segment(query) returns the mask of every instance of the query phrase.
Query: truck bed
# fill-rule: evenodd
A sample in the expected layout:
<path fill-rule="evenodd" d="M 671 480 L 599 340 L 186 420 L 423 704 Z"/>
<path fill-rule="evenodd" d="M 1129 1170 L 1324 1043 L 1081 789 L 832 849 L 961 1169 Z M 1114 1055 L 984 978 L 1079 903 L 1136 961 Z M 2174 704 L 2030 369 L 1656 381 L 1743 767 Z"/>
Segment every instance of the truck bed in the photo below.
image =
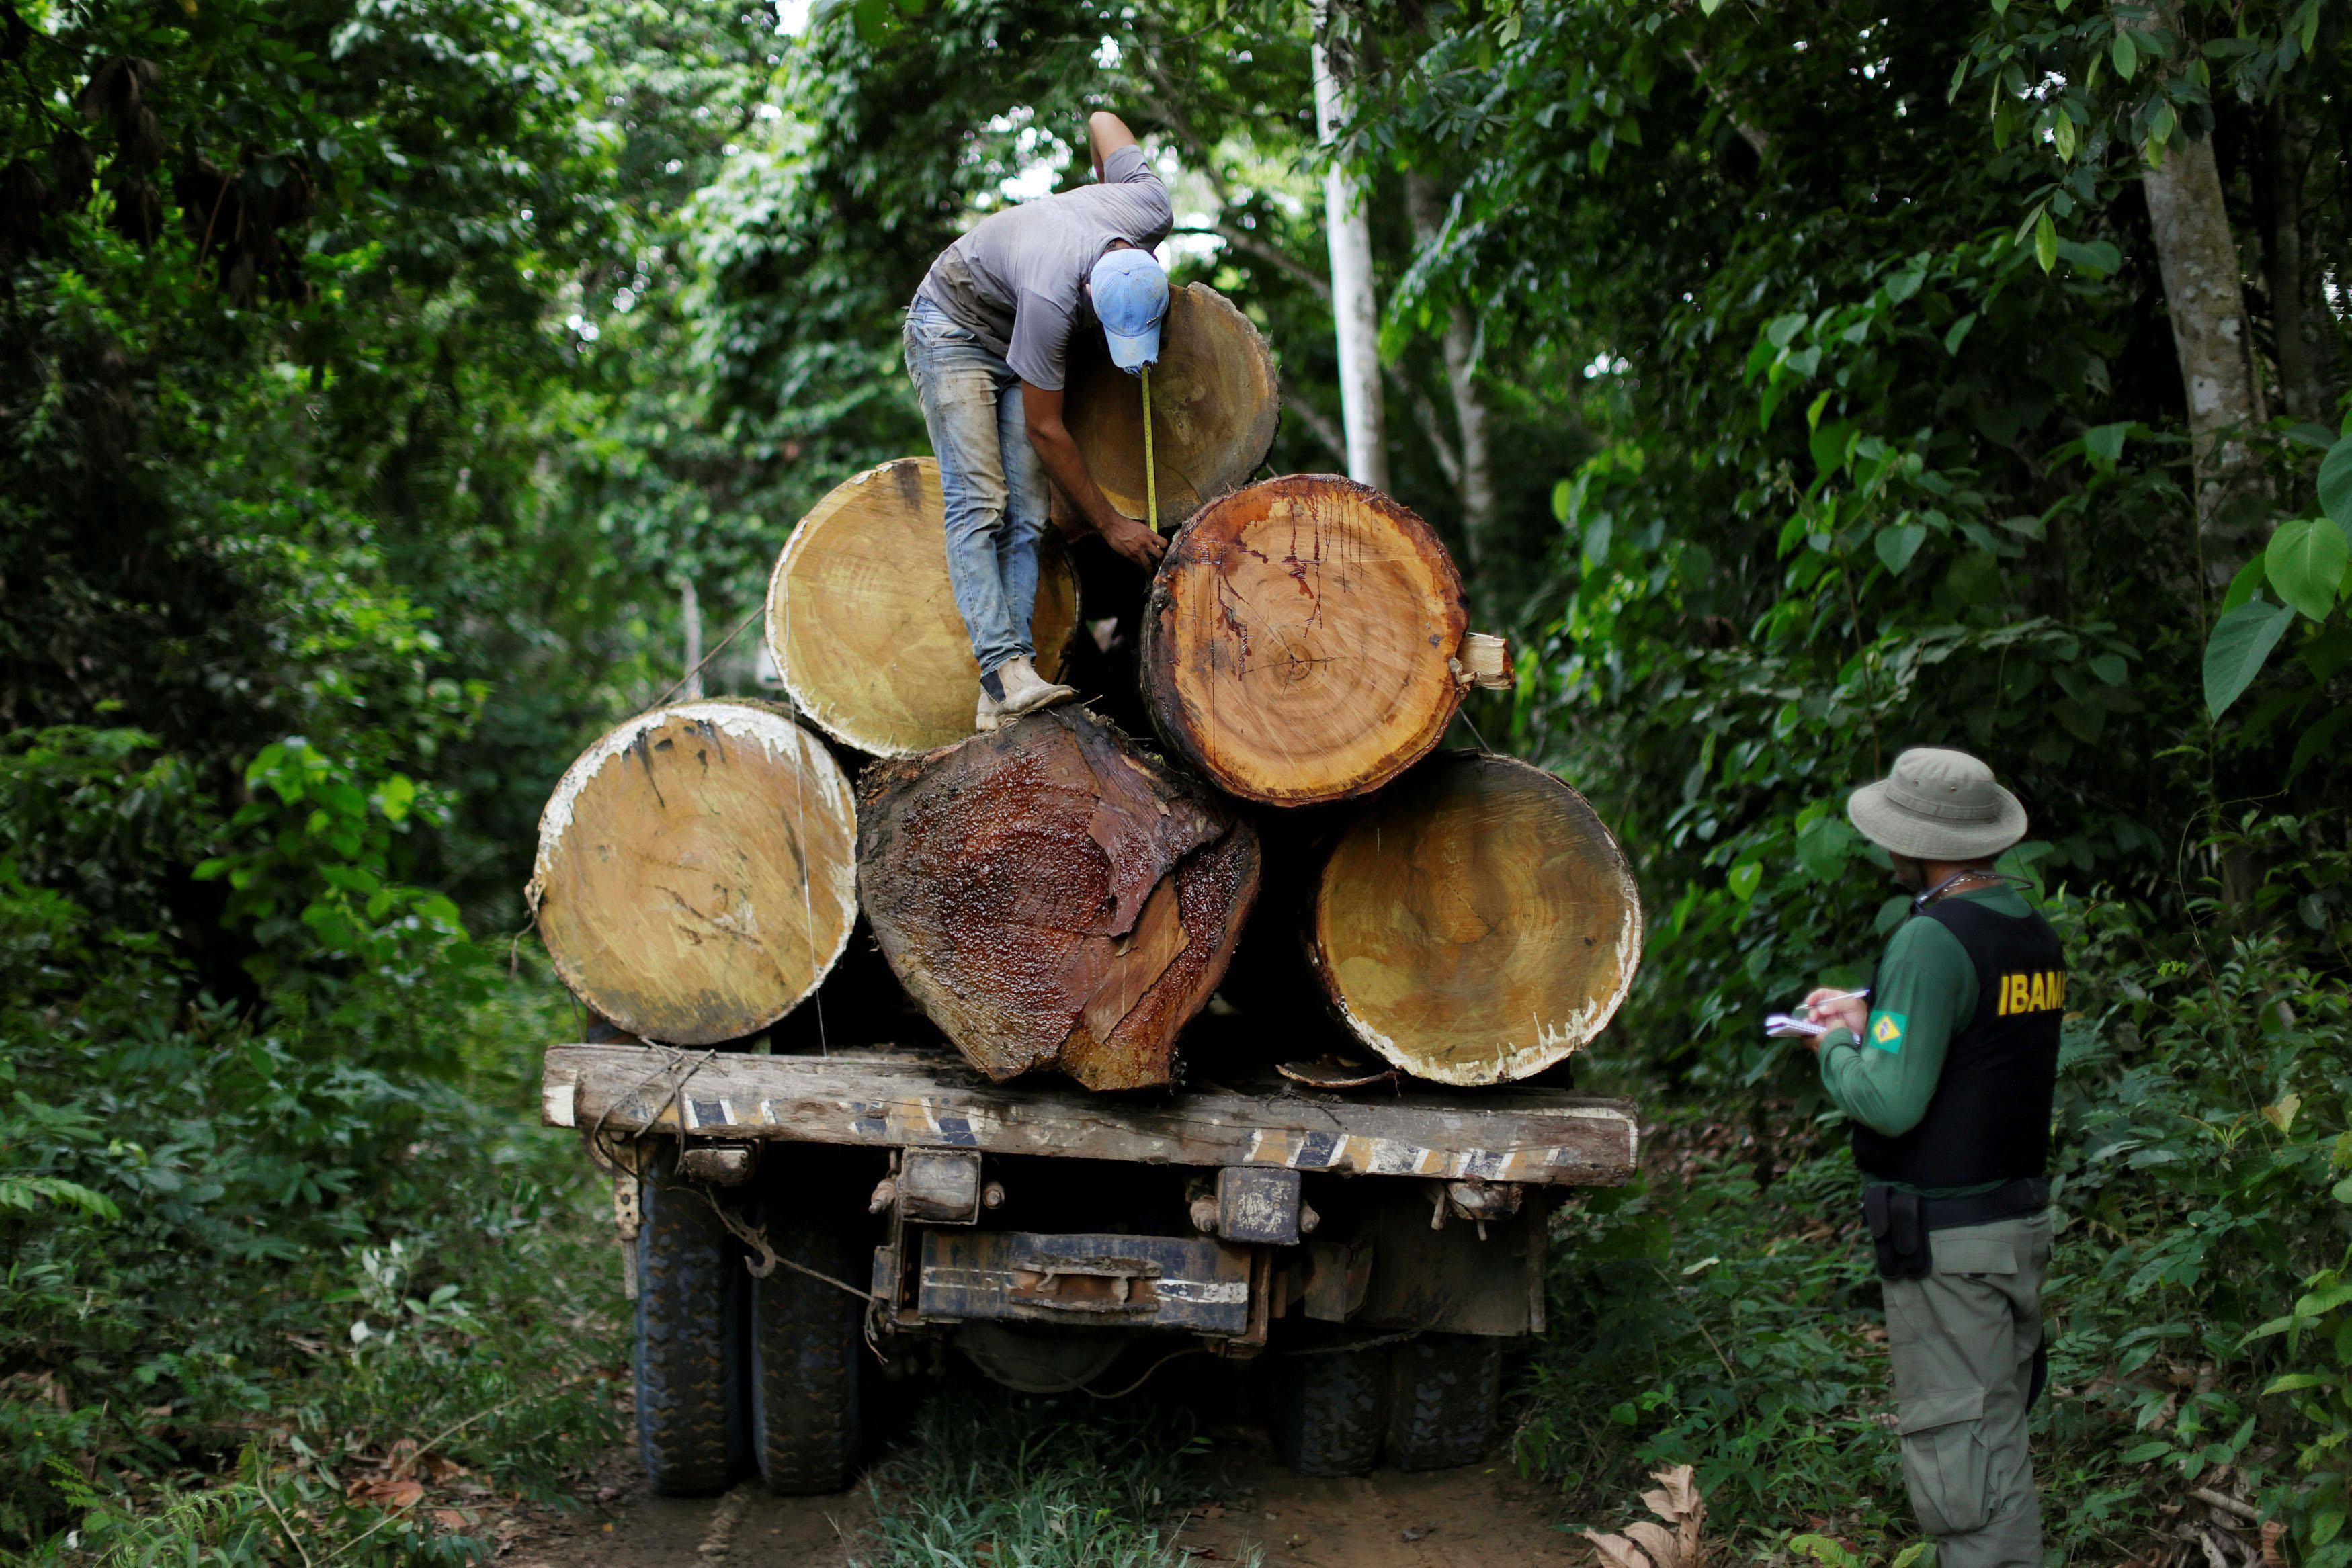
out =
<path fill-rule="evenodd" d="M 626 1044 L 564 1044 L 549 1047 L 544 1059 L 541 1120 L 550 1126 L 595 1128 L 620 1134 L 647 1131 L 728 1141 L 766 1140 L 880 1148 L 968 1148 L 989 1154 L 1050 1156 L 1201 1167 L 1262 1166 L 1342 1175 L 1463 1179 L 1550 1186 L 1612 1186 L 1630 1178 L 1638 1156 L 1639 1126 L 1633 1102 L 1540 1088 L 1312 1090 L 1273 1075 L 1229 1087 L 1206 1083 L 1152 1098 L 1100 1096 L 1068 1084 L 991 1083 L 947 1051 L 869 1047 L 824 1056 L 740 1054 Z"/>

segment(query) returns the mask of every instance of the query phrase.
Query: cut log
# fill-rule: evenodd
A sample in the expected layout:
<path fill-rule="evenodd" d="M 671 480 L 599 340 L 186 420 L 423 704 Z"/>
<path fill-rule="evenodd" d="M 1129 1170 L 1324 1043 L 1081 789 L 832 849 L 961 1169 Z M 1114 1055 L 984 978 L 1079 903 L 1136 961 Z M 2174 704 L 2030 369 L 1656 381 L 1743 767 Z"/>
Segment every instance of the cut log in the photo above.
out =
<path fill-rule="evenodd" d="M 1151 369 L 1152 436 L 1160 523 L 1168 530 L 1206 504 L 1244 484 L 1267 457 L 1280 417 L 1280 394 L 1272 358 L 1256 328 L 1223 296 L 1203 285 L 1192 284 L 1172 290 L 1160 361 Z M 1147 514 L 1140 378 L 1114 367 L 1099 331 L 1075 334 L 1066 406 L 1067 426 L 1093 478 L 1113 507 L 1139 520 Z"/>
<path fill-rule="evenodd" d="M 1041 713 L 929 758 L 877 765 L 861 781 L 858 891 L 891 969 L 968 1061 L 995 1080 L 1055 1066 L 1092 1090 L 1134 1089 L 1171 1082 L 1177 1032 L 1202 1008 L 1224 971 L 1257 886 L 1260 862 L 1255 833 L 1219 800 L 1166 771 L 1118 729 L 1077 709 Z"/>
<path fill-rule="evenodd" d="M 1380 788 L 1436 746 L 1474 679 L 1470 665 L 1493 670 L 1501 651 L 1482 646 L 1465 658 L 1467 611 L 1460 576 L 1433 531 L 1417 515 L 1379 492 L 1337 476 L 1293 476 L 1254 485 L 1205 508 L 1171 544 L 1157 577 L 1143 622 L 1142 674 L 1155 724 L 1171 748 L 1228 792 L 1256 802 L 1289 806 L 1348 799 Z"/>
<path fill-rule="evenodd" d="M 801 711 L 835 740 L 868 755 L 896 758 L 934 749 L 971 735 L 980 674 L 948 577 L 939 469 L 933 458 L 899 458 L 838 485 L 803 518 L 785 545 L 772 576 L 765 610 L 767 639 L 787 691 Z M 1077 582 L 1058 538 L 1049 528 L 1041 539 L 1039 587 L 1032 620 L 1035 668 L 1049 679 L 1058 674 L 1077 619 Z"/>
<path fill-rule="evenodd" d="M 1558 1062 L 1592 1039 L 1623 1002 L 1638 967 L 1643 925 L 1638 890 L 1622 848 L 1581 796 L 1553 776 L 1514 758 L 1452 752 L 1431 760 L 1368 808 L 1338 841 L 1320 876 L 1308 941 L 1310 960 L 1342 1024 L 1380 1055 L 1412 1075 L 1451 1084 L 1485 1084 L 1521 1079 Z"/>
<path fill-rule="evenodd" d="M 856 915 L 854 801 L 848 779 L 824 746 L 779 707 L 740 701 L 699 701 L 640 715 L 604 736 L 567 770 L 544 810 L 528 900 L 560 977 L 586 1006 L 631 1034 L 665 1043 L 703 1045 L 743 1037 L 775 1022 L 814 989 L 845 947 Z"/>

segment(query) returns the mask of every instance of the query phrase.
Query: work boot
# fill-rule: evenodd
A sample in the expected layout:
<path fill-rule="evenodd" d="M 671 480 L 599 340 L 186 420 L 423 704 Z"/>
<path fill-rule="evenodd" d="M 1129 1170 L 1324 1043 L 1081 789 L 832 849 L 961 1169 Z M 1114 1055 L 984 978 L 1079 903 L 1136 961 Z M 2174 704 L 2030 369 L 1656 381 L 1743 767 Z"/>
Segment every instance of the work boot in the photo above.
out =
<path fill-rule="evenodd" d="M 979 695 L 974 722 L 975 731 L 979 733 L 993 732 L 1003 724 L 1003 710 L 998 701 L 982 689 Z"/>
<path fill-rule="evenodd" d="M 1027 656 L 1015 656 L 993 672 L 1004 694 L 999 705 L 999 725 L 1027 713 L 1070 701 L 1078 695 L 1072 686 L 1047 682 L 1038 675 Z"/>

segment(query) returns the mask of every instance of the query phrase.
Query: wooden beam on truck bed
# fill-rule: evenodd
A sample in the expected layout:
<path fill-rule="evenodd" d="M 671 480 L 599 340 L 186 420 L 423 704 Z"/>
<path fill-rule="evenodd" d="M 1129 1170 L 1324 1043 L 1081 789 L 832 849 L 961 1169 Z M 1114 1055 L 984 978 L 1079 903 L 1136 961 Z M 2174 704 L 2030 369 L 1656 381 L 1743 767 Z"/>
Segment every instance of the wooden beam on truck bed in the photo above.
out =
<path fill-rule="evenodd" d="M 551 1046 L 544 1060 L 543 1122 L 625 1134 L 642 1131 L 873 1147 L 968 1147 L 990 1153 L 1207 1167 L 1257 1165 L 1355 1175 L 1482 1179 L 1549 1185 L 1619 1185 L 1631 1176 L 1638 1153 L 1639 1125 L 1633 1103 L 1538 1089 L 1378 1093 L 1351 1097 L 1276 1089 L 1258 1093 L 1204 1088 L 1155 1100 L 1112 1100 L 1072 1088 L 988 1083 L 935 1057 L 907 1052 L 816 1057 L 658 1051 L 640 1045 Z"/>

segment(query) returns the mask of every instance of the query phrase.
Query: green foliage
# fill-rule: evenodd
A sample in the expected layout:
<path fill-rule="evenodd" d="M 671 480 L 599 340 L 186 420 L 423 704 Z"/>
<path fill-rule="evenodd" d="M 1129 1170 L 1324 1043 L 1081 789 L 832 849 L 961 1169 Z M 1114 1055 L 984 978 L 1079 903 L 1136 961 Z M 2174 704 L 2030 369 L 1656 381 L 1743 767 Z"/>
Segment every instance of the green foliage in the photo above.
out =
<path fill-rule="evenodd" d="M 2259 556 L 2248 562 L 2231 587 L 2205 648 L 2204 678 L 2207 713 L 2216 722 L 2248 690 L 2286 633 L 2302 619 L 2315 623 L 2299 646 L 2300 663 L 2308 678 L 2278 696 L 2248 725 L 2257 734 L 2288 713 L 2318 713 L 2302 733 L 2288 775 L 2297 774 L 2341 728 L 2341 707 L 2327 699 L 2328 684 L 2352 659 L 2352 622 L 2333 614 L 2352 586 L 2352 549 L 2337 518 L 2329 517 L 2282 520 Z M 2320 465 L 2317 487 L 2326 505 L 2352 509 L 2352 502 L 2335 493 L 2352 468 L 2352 435 L 2331 444 Z"/>
<path fill-rule="evenodd" d="M 0 1539 L 30 1545 L 76 1517 L 88 1549 L 135 1563 L 203 1545 L 228 1562 L 261 1561 L 272 1537 L 262 1486 L 317 1520 L 321 1540 L 354 1539 L 385 1521 L 379 1507 L 344 1499 L 350 1466 L 450 1428 L 439 1451 L 469 1468 L 544 1495 L 610 1439 L 613 1417 L 595 1373 L 614 1326 L 545 1294 L 553 1279 L 612 1270 L 587 1249 L 592 1204 L 568 1142 L 541 1139 L 523 1116 L 530 1049 L 556 1025 L 526 992 L 491 986 L 483 961 L 425 894 L 385 880 L 364 891 L 338 874 L 384 860 L 391 820 L 414 816 L 415 800 L 382 784 L 352 808 L 351 771 L 293 746 L 256 766 L 270 828 L 246 892 L 285 886 L 344 915 L 389 892 L 377 924 L 340 928 L 233 899 L 228 917 L 286 967 L 264 971 L 278 1004 L 262 1025 L 186 992 L 182 956 L 153 914 L 204 847 L 245 841 L 255 824 L 224 821 L 137 732 L 59 729 L 18 737 L 0 761 Z M 356 1562 L 413 1562 L 446 1531 L 415 1519 L 378 1530 Z M 353 1028 L 430 1007 L 430 1029 Z M 213 1487 L 205 1470 L 243 1448 L 237 1479 Z M 340 1005 L 328 1016 L 307 1006 L 327 973 Z"/>
<path fill-rule="evenodd" d="M 2352 986 L 2298 967 L 2273 939 L 2240 939 L 2206 956 L 2195 940 L 2151 928 L 2149 910 L 2105 896 L 2060 907 L 2074 971 L 2057 1124 L 2060 1232 L 2044 1304 L 2052 1347 L 2050 1397 L 2036 1414 L 2036 1461 L 2052 1541 L 2072 1558 L 2126 1552 L 2180 1487 L 2221 1465 L 2238 1469 L 2265 1510 L 2291 1521 L 2319 1568 L 2342 1563 L 2325 1516 L 2340 1506 L 2352 1413 L 2344 1403 L 2347 1305 L 2341 1239 L 2312 1219 L 2352 1197 L 2343 1130 L 2351 1083 L 2333 1046 L 2352 1019 Z M 1696 1115 L 1675 1121 L 1644 1183 L 1581 1202 L 1555 1265 L 1557 1310 L 1580 1331 L 1550 1343 L 1536 1363 L 1535 1412 L 1520 1430 L 1521 1454 L 1596 1513 L 1612 1508 L 1657 1464 L 1694 1463 L 1717 1527 L 1769 1538 L 1808 1520 L 1825 1545 L 1870 1560 L 1908 1538 L 1868 1245 L 1857 1227 L 1857 1181 L 1831 1117 L 1807 1125 L 1768 1104 L 1739 1133 Z M 2273 894 L 2284 901 L 2339 879 L 2342 851 L 2319 862 L 2293 859 L 2308 828 L 2290 824 Z M 2274 1315 L 2288 1281 L 2304 1290 L 2287 1316 Z"/>
<path fill-rule="evenodd" d="M 866 1482 L 877 1514 L 860 1559 L 878 1568 L 929 1568 L 931 1564 L 982 1561 L 1055 1568 L 1171 1568 L 1190 1559 L 1175 1545 L 1175 1531 L 1200 1488 L 1186 1461 L 1206 1446 L 1181 1413 L 1125 1406 L 1072 1406 L 1061 1400 L 1007 1401 L 961 1390 L 927 1402 L 908 1438 Z"/>

